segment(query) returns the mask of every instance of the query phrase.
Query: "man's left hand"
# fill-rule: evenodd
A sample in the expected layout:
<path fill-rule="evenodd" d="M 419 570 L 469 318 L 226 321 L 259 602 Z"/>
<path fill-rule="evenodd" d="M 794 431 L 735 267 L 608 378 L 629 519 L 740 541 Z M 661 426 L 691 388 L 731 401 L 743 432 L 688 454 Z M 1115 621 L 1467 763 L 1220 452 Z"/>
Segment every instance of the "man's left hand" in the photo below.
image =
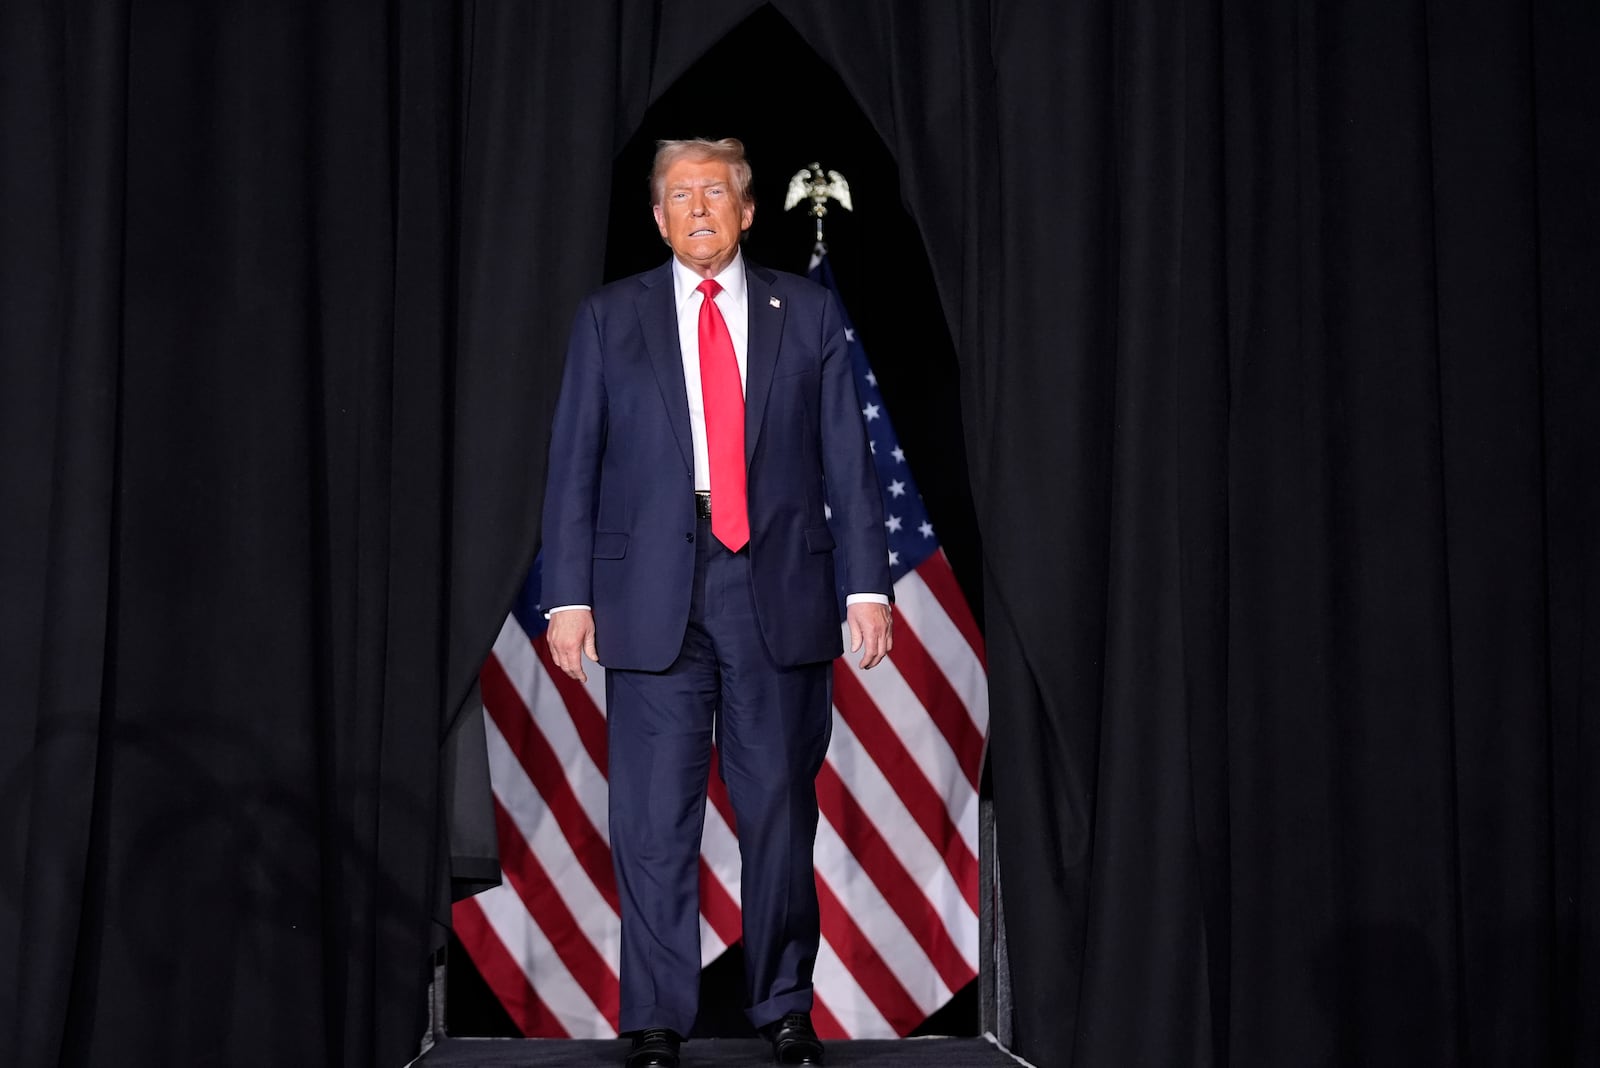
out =
<path fill-rule="evenodd" d="M 887 605 L 869 602 L 858 602 L 847 607 L 847 619 L 852 641 L 850 652 L 863 651 L 860 667 L 866 669 L 874 668 L 893 648 L 891 608 Z"/>

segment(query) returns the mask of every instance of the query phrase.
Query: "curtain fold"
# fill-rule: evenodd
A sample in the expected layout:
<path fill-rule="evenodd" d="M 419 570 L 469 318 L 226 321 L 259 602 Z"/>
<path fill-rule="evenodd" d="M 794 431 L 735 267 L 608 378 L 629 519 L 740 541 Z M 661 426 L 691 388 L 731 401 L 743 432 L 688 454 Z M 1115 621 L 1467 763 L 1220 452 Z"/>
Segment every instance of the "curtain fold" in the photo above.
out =
<path fill-rule="evenodd" d="M 0 926 L 0 1017 L 23 1062 L 50 1063 L 71 1039 L 58 1012 L 27 1010 L 66 1002 L 79 980 L 77 966 L 96 936 L 90 901 L 103 893 L 90 827 L 105 805 L 98 795 L 106 769 L 104 670 L 114 651 L 109 621 L 117 512 L 114 489 L 122 333 L 117 314 L 125 281 L 120 252 L 125 216 L 126 60 L 119 46 L 126 29 L 126 4 L 63 5 L 10 5 L 0 16 L 0 62 L 8 83 L 0 98 L 7 164 L 0 167 L 0 426 L 0 497 L 8 514 L 0 570 L 4 607 L 0 644 L 6 730 L 15 741 L 0 754 L 7 851 L 0 887 L 7 922 Z"/>

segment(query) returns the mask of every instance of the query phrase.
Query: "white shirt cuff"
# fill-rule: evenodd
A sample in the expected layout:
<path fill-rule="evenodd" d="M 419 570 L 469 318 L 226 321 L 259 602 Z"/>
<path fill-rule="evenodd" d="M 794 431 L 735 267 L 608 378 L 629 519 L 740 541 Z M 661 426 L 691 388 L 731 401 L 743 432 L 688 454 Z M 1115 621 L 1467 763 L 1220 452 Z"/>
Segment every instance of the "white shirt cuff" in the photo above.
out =
<path fill-rule="evenodd" d="M 544 612 L 544 617 L 547 621 L 555 613 L 572 610 L 592 610 L 591 605 L 579 604 L 571 604 L 554 607 Z"/>

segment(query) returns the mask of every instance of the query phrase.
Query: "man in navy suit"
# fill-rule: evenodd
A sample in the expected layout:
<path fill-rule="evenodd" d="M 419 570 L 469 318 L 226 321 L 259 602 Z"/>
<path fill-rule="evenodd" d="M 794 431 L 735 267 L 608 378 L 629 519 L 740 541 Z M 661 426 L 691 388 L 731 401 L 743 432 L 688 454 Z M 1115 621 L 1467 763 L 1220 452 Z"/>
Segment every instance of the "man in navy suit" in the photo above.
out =
<path fill-rule="evenodd" d="M 711 748 L 715 740 L 738 827 L 748 1018 L 771 1042 L 779 1064 L 822 1064 L 823 1051 L 809 1020 L 820 927 L 812 855 L 818 816 L 814 782 L 826 752 L 831 726 L 831 661 L 843 651 L 835 581 L 836 537 L 852 652 L 871 668 L 892 648 L 889 575 L 881 503 L 850 370 L 842 313 L 828 291 L 799 277 L 745 262 L 739 246 L 754 217 L 749 168 L 738 140 L 660 142 L 651 180 L 655 220 L 673 258 L 657 269 L 606 286 L 586 300 L 576 316 L 554 423 L 543 521 L 544 595 L 551 608 L 547 642 L 557 667 L 584 680 L 583 657 L 607 667 L 610 827 L 622 920 L 621 1029 L 634 1037 L 626 1068 L 674 1068 L 696 1015 L 700 968 L 698 859 Z"/>

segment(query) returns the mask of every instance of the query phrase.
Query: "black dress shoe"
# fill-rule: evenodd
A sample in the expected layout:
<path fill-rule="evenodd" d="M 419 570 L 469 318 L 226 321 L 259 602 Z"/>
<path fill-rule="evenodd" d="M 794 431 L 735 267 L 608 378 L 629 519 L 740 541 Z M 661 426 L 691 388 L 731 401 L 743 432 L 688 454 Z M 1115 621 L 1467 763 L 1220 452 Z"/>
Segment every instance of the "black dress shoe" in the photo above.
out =
<path fill-rule="evenodd" d="M 761 1032 L 772 1042 L 774 1060 L 778 1065 L 821 1066 L 824 1062 L 822 1044 L 815 1033 L 808 1014 L 796 1012 L 785 1015 L 782 1019 L 764 1027 Z"/>
<path fill-rule="evenodd" d="M 624 1063 L 624 1068 L 679 1068 L 679 1049 L 681 1040 L 677 1033 L 665 1028 L 647 1028 L 634 1035 L 631 1049 Z"/>

